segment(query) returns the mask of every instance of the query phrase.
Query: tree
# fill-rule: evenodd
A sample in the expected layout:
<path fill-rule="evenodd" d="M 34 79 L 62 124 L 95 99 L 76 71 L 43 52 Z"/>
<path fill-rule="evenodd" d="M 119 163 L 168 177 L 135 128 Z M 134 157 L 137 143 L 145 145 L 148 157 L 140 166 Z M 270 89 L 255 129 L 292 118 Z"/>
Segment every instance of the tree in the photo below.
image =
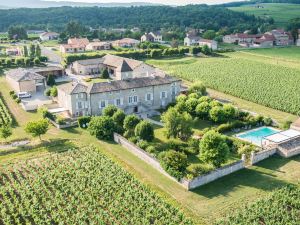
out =
<path fill-rule="evenodd" d="M 109 73 L 107 68 L 106 67 L 103 71 L 102 69 L 101 77 L 104 79 L 108 79 L 109 77 Z"/>
<path fill-rule="evenodd" d="M 154 130 L 152 124 L 150 122 L 143 120 L 135 127 L 135 136 L 142 140 L 149 141 L 149 142 L 153 141 L 154 137 Z"/>
<path fill-rule="evenodd" d="M 208 47 L 208 45 L 204 45 L 202 48 L 202 50 L 203 54 L 208 55 L 210 55 L 212 52 L 211 48 Z"/>
<path fill-rule="evenodd" d="M 8 29 L 8 35 L 9 39 L 26 39 L 28 38 L 26 29 L 22 26 L 16 25 L 14 26 L 10 26 Z"/>
<path fill-rule="evenodd" d="M 47 76 L 47 84 L 48 86 L 52 86 L 56 84 L 54 75 L 50 74 Z"/>
<path fill-rule="evenodd" d="M 23 55 L 24 57 L 28 57 L 28 50 L 27 45 L 24 45 L 23 50 Z"/>
<path fill-rule="evenodd" d="M 112 117 L 114 121 L 119 127 L 123 127 L 125 116 L 126 118 L 126 115 L 123 110 L 119 109 L 113 114 L 113 116 Z"/>
<path fill-rule="evenodd" d="M 200 159 L 207 163 L 209 163 L 216 167 L 220 167 L 221 165 L 227 161 L 229 153 L 229 148 L 226 142 L 226 140 L 224 136 L 214 131 L 208 131 L 203 137 L 200 142 Z"/>
<path fill-rule="evenodd" d="M 84 34 L 87 30 L 81 23 L 75 21 L 72 21 L 68 22 L 65 28 L 65 33 L 70 37 L 79 37 Z"/>
<path fill-rule="evenodd" d="M 55 86 L 53 86 L 50 90 L 50 96 L 53 97 L 57 97 L 58 93 L 57 87 Z"/>
<path fill-rule="evenodd" d="M 188 164 L 187 157 L 184 153 L 178 152 L 174 150 L 168 150 L 168 151 L 160 153 L 158 157 L 163 168 L 171 175 L 178 179 L 182 178 L 183 176 L 183 174 Z"/>
<path fill-rule="evenodd" d="M 191 93 L 198 93 L 200 95 L 205 95 L 206 93 L 206 88 L 203 84 L 203 83 L 199 81 L 197 82 L 196 82 L 189 87 L 188 91 L 189 95 Z"/>
<path fill-rule="evenodd" d="M 118 108 L 114 105 L 108 105 L 107 107 L 103 109 L 102 115 L 105 116 L 112 117 L 118 110 Z"/>
<path fill-rule="evenodd" d="M 5 63 L 7 67 L 10 67 L 12 64 L 12 62 L 10 58 L 6 58 Z"/>
<path fill-rule="evenodd" d="M 23 65 L 24 61 L 23 58 L 16 58 L 15 60 L 15 64 L 19 66 Z"/>
<path fill-rule="evenodd" d="M 29 49 L 30 53 L 29 51 L 29 56 L 32 58 L 34 58 L 35 54 L 35 45 L 31 44 L 30 43 Z"/>
<path fill-rule="evenodd" d="M 140 122 L 140 118 L 137 116 L 133 114 L 129 115 L 127 115 L 124 120 L 124 124 L 123 126 L 125 130 L 130 132 L 134 132 L 134 130 L 138 123 Z"/>
<path fill-rule="evenodd" d="M 39 58 L 34 58 L 33 62 L 35 65 L 39 65 L 41 63 Z"/>
<path fill-rule="evenodd" d="M 162 120 L 164 123 L 164 128 L 165 126 L 167 133 L 166 131 L 167 138 L 173 137 L 174 138 L 179 138 L 183 140 L 187 140 L 192 134 L 192 125 L 193 121 L 191 116 L 187 112 L 183 112 L 181 115 L 176 108 L 170 107 L 162 116 Z"/>
<path fill-rule="evenodd" d="M 25 66 L 29 66 L 31 61 L 30 62 L 30 58 L 26 57 L 25 59 L 24 57 L 24 64 Z"/>
<path fill-rule="evenodd" d="M 112 118 L 107 116 L 98 116 L 96 117 L 92 117 L 91 122 L 90 120 L 88 129 L 91 135 L 101 140 L 112 140 L 113 136 L 113 134 L 116 130 L 116 126 Z"/>
<path fill-rule="evenodd" d="M 35 56 L 39 58 L 41 57 L 41 50 L 40 45 L 36 45 L 35 52 Z"/>
<path fill-rule="evenodd" d="M 191 115 L 195 115 L 195 110 L 198 104 L 199 103 L 197 98 L 190 98 L 185 102 L 187 113 L 188 111 Z"/>
<path fill-rule="evenodd" d="M 11 127 L 10 127 L 6 125 L 7 126 L 2 126 L 0 129 L 0 134 L 1 138 L 5 139 L 5 140 L 10 136 L 12 135 L 12 131 Z"/>
<path fill-rule="evenodd" d="M 236 115 L 236 109 L 230 104 L 224 104 L 223 108 L 225 115 L 227 119 L 233 119 Z"/>
<path fill-rule="evenodd" d="M 214 108 L 213 106 L 209 113 L 210 119 L 215 122 L 218 123 L 224 122 L 226 118 L 226 116 L 225 112 L 223 108 L 219 106 L 215 106 Z"/>
<path fill-rule="evenodd" d="M 174 48 L 178 48 L 179 44 L 179 43 L 176 39 L 172 39 L 171 43 L 171 47 Z"/>
<path fill-rule="evenodd" d="M 207 118 L 209 114 L 209 112 L 211 108 L 208 102 L 200 102 L 202 103 L 198 104 L 195 110 L 197 116 L 203 119 Z"/>
<path fill-rule="evenodd" d="M 47 119 L 40 119 L 42 120 L 32 121 L 27 123 L 25 127 L 25 131 L 28 133 L 30 133 L 33 137 L 37 137 L 38 136 L 41 141 L 41 135 L 43 135 L 47 132 L 49 127 L 49 123 Z"/>
<path fill-rule="evenodd" d="M 202 36 L 205 40 L 206 39 L 213 40 L 216 36 L 216 32 L 213 30 L 207 30 L 207 32 L 206 30 Z"/>

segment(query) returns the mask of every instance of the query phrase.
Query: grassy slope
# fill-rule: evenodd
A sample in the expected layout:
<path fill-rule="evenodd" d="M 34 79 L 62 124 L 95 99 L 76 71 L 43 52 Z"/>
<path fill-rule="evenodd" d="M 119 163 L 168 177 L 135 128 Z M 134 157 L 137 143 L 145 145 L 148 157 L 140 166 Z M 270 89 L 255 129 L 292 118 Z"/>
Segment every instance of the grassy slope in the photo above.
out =
<path fill-rule="evenodd" d="M 198 224 L 210 224 L 215 220 L 231 212 L 237 207 L 243 206 L 246 203 L 254 200 L 270 191 L 289 183 L 296 183 L 300 178 L 299 166 L 300 156 L 289 160 L 278 157 L 274 157 L 248 169 L 243 170 L 223 178 L 190 192 L 185 190 L 178 184 L 162 175 L 154 169 L 130 153 L 120 146 L 114 143 L 101 142 L 92 137 L 84 130 L 77 128 L 73 128 L 65 130 L 59 130 L 52 127 L 47 134 L 43 137 L 44 142 L 54 141 L 69 140 L 54 146 L 50 146 L 34 148 L 40 143 L 33 141 L 32 149 L 15 148 L 9 151 L 4 151 L 0 152 L 0 165 L 17 161 L 22 158 L 35 158 L 51 152 L 75 146 L 84 146 L 90 144 L 97 145 L 103 153 L 114 159 L 143 182 L 149 185 L 169 201 L 181 208 L 189 215 L 196 220 Z M 26 113 L 14 102 L 9 99 L 7 85 L 2 77 L 0 80 L 0 88 L 3 95 L 7 97 L 7 103 L 10 109 L 18 121 L 19 126 L 13 130 L 14 134 L 13 138 L 19 138 L 27 136 L 23 131 L 24 124 L 29 120 L 35 119 L 39 117 L 36 113 Z"/>
<path fill-rule="evenodd" d="M 299 77 L 300 65 L 297 60 L 300 49 L 295 47 L 287 49 L 251 50 L 253 51 L 229 53 L 223 55 L 223 57 L 213 58 L 188 58 L 164 60 L 149 60 L 148 63 L 153 64 L 167 71 L 167 72 L 178 76 L 189 81 L 201 80 L 209 87 L 226 93 L 232 95 L 238 96 L 250 101 L 283 110 L 296 112 L 299 111 L 298 107 L 300 103 L 296 94 L 297 85 Z M 294 120 L 296 118 L 285 114 L 284 119 L 276 118 L 282 120 L 289 117 Z M 263 114 L 266 108 L 262 108 L 263 109 L 256 112 Z M 268 110 L 267 114 L 276 114 L 276 111 L 272 112 Z M 282 50 L 283 53 L 280 59 L 278 56 Z M 223 96 L 230 100 L 231 96 Z M 273 82 L 272 86 L 269 82 Z"/>
<path fill-rule="evenodd" d="M 271 4 L 259 4 L 265 7 L 263 8 L 256 8 L 252 5 L 243 6 L 239 7 L 234 7 L 228 8 L 234 11 L 243 12 L 253 15 L 263 17 L 270 17 L 274 18 L 275 22 L 275 25 L 282 27 L 286 26 L 289 20 L 294 18 L 299 17 L 300 5 L 296 4 L 281 4 L 275 3 L 275 4 L 269 3 Z"/>

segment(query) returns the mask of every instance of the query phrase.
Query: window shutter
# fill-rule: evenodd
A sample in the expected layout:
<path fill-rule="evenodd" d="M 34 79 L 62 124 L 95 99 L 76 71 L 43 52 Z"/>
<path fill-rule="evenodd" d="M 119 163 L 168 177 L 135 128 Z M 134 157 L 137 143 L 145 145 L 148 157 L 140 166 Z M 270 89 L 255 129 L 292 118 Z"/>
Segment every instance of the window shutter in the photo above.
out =
<path fill-rule="evenodd" d="M 151 94 L 151 101 L 153 101 L 153 94 L 151 92 L 150 96 Z"/>
<path fill-rule="evenodd" d="M 78 102 L 76 102 L 76 109 L 78 109 Z"/>
<path fill-rule="evenodd" d="M 99 103 L 99 109 L 103 108 L 101 106 L 101 100 Z"/>
<path fill-rule="evenodd" d="M 120 97 L 120 105 L 123 105 L 123 101 L 124 102 L 122 97 L 121 99 Z"/>
<path fill-rule="evenodd" d="M 167 91 L 165 91 L 165 98 L 167 98 Z"/>
<path fill-rule="evenodd" d="M 147 98 L 147 96 L 148 94 L 146 92 L 145 97 L 145 101 L 149 100 Z"/>

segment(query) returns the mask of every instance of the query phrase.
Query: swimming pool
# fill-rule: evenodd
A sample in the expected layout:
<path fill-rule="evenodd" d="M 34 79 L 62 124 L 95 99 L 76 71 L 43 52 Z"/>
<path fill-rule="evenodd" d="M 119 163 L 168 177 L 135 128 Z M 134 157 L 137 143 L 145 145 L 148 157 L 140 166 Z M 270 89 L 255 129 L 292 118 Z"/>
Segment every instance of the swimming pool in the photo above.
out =
<path fill-rule="evenodd" d="M 235 136 L 241 139 L 252 143 L 256 145 L 261 146 L 261 142 L 263 138 L 264 137 L 269 136 L 278 132 L 279 132 L 279 130 L 269 127 L 263 127 L 256 129 L 241 133 Z"/>

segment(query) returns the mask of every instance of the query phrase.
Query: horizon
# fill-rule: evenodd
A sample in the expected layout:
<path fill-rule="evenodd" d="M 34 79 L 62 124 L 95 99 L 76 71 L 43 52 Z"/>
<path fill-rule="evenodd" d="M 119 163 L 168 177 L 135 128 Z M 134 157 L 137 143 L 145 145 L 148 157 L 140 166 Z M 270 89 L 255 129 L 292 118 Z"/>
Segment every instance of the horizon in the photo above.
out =
<path fill-rule="evenodd" d="M 54 2 L 67 2 L 86 3 L 94 3 L 98 4 L 105 3 L 105 4 L 110 3 L 136 3 L 134 2 L 143 3 L 164 4 L 167 5 L 179 5 L 198 4 L 207 4 L 209 5 L 226 3 L 233 2 L 244 1 L 242 0 L 43 0 L 41 1 Z M 243 0 L 245 1 L 247 0 Z"/>

